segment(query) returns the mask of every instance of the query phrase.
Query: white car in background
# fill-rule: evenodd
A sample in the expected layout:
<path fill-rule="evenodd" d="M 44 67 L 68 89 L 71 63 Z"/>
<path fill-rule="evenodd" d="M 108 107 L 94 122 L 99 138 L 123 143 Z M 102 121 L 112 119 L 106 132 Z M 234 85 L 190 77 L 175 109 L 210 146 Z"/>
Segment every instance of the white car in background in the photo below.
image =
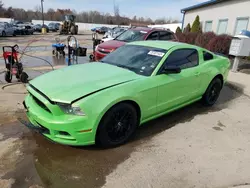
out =
<path fill-rule="evenodd" d="M 16 35 L 15 30 L 15 28 L 10 24 L 6 22 L 0 22 L 0 36 L 14 36 Z"/>
<path fill-rule="evenodd" d="M 117 27 L 113 29 L 105 33 L 105 34 L 102 39 L 102 43 L 103 42 L 109 41 L 114 39 L 124 32 L 125 31 L 128 29 L 126 28 Z"/>

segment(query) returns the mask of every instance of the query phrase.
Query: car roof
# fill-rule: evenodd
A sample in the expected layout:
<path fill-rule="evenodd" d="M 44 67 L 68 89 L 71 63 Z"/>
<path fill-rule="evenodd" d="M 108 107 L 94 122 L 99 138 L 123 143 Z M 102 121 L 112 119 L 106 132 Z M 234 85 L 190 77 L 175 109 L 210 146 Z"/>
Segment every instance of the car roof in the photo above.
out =
<path fill-rule="evenodd" d="M 131 42 L 126 45 L 134 45 L 145 46 L 157 48 L 168 50 L 174 47 L 186 48 L 184 47 L 189 48 L 200 49 L 200 47 L 184 43 L 177 42 L 165 41 L 152 40 L 150 41 L 141 41 Z"/>
<path fill-rule="evenodd" d="M 131 28 L 131 30 L 143 31 L 147 32 L 153 30 L 151 28 L 147 27 L 133 27 L 135 28 Z"/>
<path fill-rule="evenodd" d="M 173 32 L 164 28 L 158 28 L 144 27 L 133 27 L 129 29 L 132 29 L 130 30 L 143 31 L 147 32 L 154 31 L 167 31 L 172 33 Z"/>

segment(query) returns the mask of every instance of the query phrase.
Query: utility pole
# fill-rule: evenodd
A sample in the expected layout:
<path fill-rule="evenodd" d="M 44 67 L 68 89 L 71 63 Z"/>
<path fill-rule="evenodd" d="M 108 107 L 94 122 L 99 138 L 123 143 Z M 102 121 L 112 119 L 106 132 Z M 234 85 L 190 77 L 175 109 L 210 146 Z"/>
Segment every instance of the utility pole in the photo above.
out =
<path fill-rule="evenodd" d="M 44 13 L 43 4 L 44 0 L 41 0 L 41 4 L 42 14 L 42 19 L 43 23 L 42 28 L 42 34 L 45 34 L 46 32 L 46 28 L 44 26 Z"/>
<path fill-rule="evenodd" d="M 44 26 L 44 15 L 43 4 L 44 0 L 41 0 L 41 4 L 42 14 L 43 28 Z"/>

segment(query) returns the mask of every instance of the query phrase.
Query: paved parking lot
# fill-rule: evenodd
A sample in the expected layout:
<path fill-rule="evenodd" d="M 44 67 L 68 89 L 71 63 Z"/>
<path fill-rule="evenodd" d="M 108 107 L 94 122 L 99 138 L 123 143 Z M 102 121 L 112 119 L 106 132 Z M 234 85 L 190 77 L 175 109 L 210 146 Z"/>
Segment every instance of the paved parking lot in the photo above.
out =
<path fill-rule="evenodd" d="M 94 146 L 88 147 L 70 147 L 52 143 L 37 133 L 33 133 L 17 121 L 18 118 L 25 118 L 22 102 L 26 92 L 24 85 L 20 84 L 5 86 L 1 73 L 0 104 L 0 187 L 24 188 L 29 187 L 36 188 L 41 187 L 66 188 L 85 187 L 89 188 L 104 187 L 112 188 L 151 187 L 161 188 L 212 187 L 220 188 L 235 187 L 247 187 L 250 183 L 249 171 L 250 161 L 250 129 L 249 125 L 250 119 L 249 113 L 250 109 L 250 85 L 246 79 L 250 80 L 250 76 L 242 73 L 229 75 L 229 82 L 224 88 L 217 104 L 211 108 L 205 108 L 198 102 L 168 115 L 148 123 L 139 128 L 135 138 L 125 145 L 114 149 L 102 150 Z M 32 78 L 49 71 L 49 66 L 27 60 L 26 68 Z M 84 41 L 91 43 L 91 34 L 78 36 Z M 31 52 L 36 55 L 48 53 L 46 57 L 51 58 L 49 50 Z M 41 44 L 49 47 L 52 43 L 47 41 Z M 59 63 L 54 67 L 59 68 L 65 63 Z M 4 44 L 1 38 L 0 45 Z M 48 35 L 45 40 L 49 40 Z"/>

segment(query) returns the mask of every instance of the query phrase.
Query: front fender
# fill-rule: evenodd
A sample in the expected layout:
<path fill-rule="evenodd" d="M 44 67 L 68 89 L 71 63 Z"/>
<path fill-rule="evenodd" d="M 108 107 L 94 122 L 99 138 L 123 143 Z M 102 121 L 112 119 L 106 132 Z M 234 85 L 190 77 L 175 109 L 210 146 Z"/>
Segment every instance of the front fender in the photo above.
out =
<path fill-rule="evenodd" d="M 134 82 L 135 83 L 127 83 L 117 86 L 95 93 L 80 100 L 73 104 L 79 106 L 84 112 L 85 113 L 89 123 L 88 124 L 90 125 L 87 125 L 86 129 L 93 129 L 93 131 L 96 131 L 99 124 L 102 118 L 109 109 L 113 106 L 121 102 L 126 101 L 132 101 L 136 103 L 140 107 L 141 107 L 146 104 L 142 102 L 146 100 L 142 97 L 141 91 L 141 88 L 138 87 L 139 81 L 138 84 Z M 141 110 L 141 118 L 143 114 Z"/>
<path fill-rule="evenodd" d="M 93 129 L 94 132 L 96 132 L 98 126 L 102 118 L 107 111 L 113 106 L 118 103 L 128 100 L 133 101 L 137 103 L 136 99 L 132 96 L 134 95 L 125 95 L 125 91 L 123 94 L 122 91 L 112 89 L 108 89 L 108 90 L 101 91 L 80 100 L 73 104 L 79 106 L 84 112 L 85 113 L 88 120 L 88 125 L 85 125 L 87 130 L 88 129 Z"/>

